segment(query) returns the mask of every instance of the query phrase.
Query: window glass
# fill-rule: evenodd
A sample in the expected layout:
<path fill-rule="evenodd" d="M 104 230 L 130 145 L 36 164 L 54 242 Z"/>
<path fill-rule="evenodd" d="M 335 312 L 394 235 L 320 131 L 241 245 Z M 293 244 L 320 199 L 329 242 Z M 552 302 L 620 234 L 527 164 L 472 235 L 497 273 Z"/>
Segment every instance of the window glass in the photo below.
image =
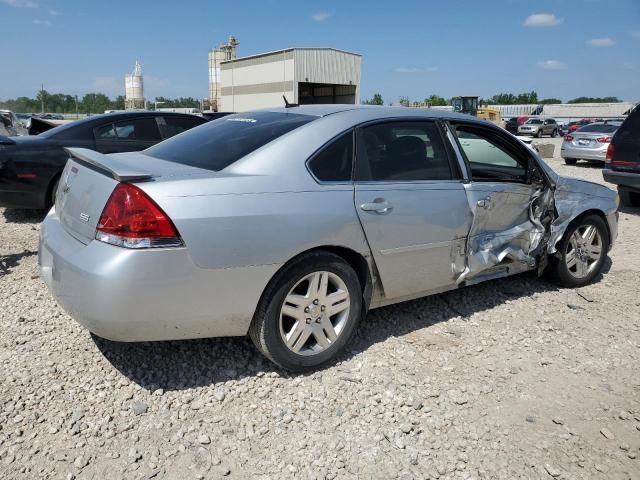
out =
<path fill-rule="evenodd" d="M 262 112 L 250 112 L 252 113 L 230 115 L 208 122 L 201 127 L 190 130 L 181 135 L 175 136 L 144 151 L 147 155 L 174 162 L 195 167 L 216 171 L 222 170 L 236 161 L 283 135 L 315 119 L 313 116 L 290 113 Z"/>
<path fill-rule="evenodd" d="M 409 181 L 432 180 L 451 180 L 454 176 L 446 150 L 437 126 L 434 122 L 393 122 L 373 125 L 363 128 L 358 136 L 358 170 L 357 179 L 365 181 Z"/>
<path fill-rule="evenodd" d="M 100 127 L 96 129 L 96 135 L 95 133 L 96 138 L 101 139 L 105 139 L 114 138 L 116 137 L 116 133 L 113 124 L 108 124 Z"/>
<path fill-rule="evenodd" d="M 312 159 L 309 164 L 309 168 L 317 179 L 321 181 L 349 181 L 351 177 L 353 153 L 353 132 L 349 132 L 327 146 Z"/>
<path fill-rule="evenodd" d="M 115 123 L 114 126 L 118 139 L 133 140 L 160 141 L 160 136 L 157 124 L 155 118 L 136 118 Z"/>
<path fill-rule="evenodd" d="M 637 138 L 640 137 L 640 107 L 636 107 L 636 108 L 628 117 L 622 124 L 617 132 L 616 137 L 618 139 L 630 139 L 633 137 Z"/>
<path fill-rule="evenodd" d="M 204 123 L 201 119 L 197 118 L 179 117 L 168 116 L 166 117 L 159 117 L 163 120 L 159 122 L 160 126 L 160 131 L 163 138 L 168 138 L 200 125 Z"/>
<path fill-rule="evenodd" d="M 538 119 L 530 119 L 525 122 L 527 124 L 531 124 L 538 125 L 543 123 L 542 120 Z"/>
<path fill-rule="evenodd" d="M 577 130 L 577 132 L 587 132 L 608 133 L 612 133 L 616 131 L 620 126 L 613 124 L 590 124 L 582 127 Z"/>

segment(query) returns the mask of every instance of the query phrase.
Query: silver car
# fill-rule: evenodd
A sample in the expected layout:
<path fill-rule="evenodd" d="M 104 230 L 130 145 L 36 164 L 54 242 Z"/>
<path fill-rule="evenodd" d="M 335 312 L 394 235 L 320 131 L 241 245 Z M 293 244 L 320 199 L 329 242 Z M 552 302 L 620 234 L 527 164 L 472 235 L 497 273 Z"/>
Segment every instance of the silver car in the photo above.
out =
<path fill-rule="evenodd" d="M 561 155 L 567 165 L 574 165 L 580 159 L 592 162 L 605 162 L 607 151 L 613 136 L 621 124 L 620 122 L 599 122 L 586 125 L 572 133 L 565 135 L 561 148 Z"/>
<path fill-rule="evenodd" d="M 531 118 L 517 128 L 517 135 L 527 135 L 534 136 L 538 138 L 542 137 L 544 135 L 549 135 L 552 137 L 556 137 L 559 132 L 559 127 L 555 120 L 551 118 L 543 119 L 535 118 Z"/>
<path fill-rule="evenodd" d="M 528 147 L 494 124 L 466 115 L 431 110 L 345 105 L 319 105 L 275 109 L 230 115 L 184 133 L 141 152 L 105 155 L 81 148 L 68 148 L 70 157 L 60 182 L 56 202 L 41 226 L 39 261 L 42 276 L 53 294 L 71 316 L 99 336 L 118 341 L 143 341 L 250 335 L 258 349 L 277 364 L 293 371 L 314 368 L 332 360 L 349 340 L 362 317 L 373 308 L 531 270 L 550 270 L 562 286 L 582 286 L 598 275 L 617 233 L 617 194 L 603 186 L 557 175 Z"/>

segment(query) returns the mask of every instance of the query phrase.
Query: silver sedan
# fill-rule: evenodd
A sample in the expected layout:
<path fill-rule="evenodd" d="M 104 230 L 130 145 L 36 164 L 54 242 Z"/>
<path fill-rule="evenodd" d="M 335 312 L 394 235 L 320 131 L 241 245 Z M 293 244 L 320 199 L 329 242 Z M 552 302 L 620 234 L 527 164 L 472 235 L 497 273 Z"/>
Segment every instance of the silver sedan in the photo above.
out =
<path fill-rule="evenodd" d="M 579 159 L 592 162 L 604 162 L 613 136 L 619 127 L 621 123 L 617 122 L 604 123 L 600 122 L 586 125 L 572 133 L 565 135 L 561 148 L 561 155 L 567 165 L 574 165 Z"/>
<path fill-rule="evenodd" d="M 617 194 L 603 186 L 557 175 L 528 147 L 495 125 L 469 116 L 430 110 L 342 105 L 292 107 L 237 114 L 215 120 L 141 152 L 107 155 L 71 147 L 54 206 L 42 224 L 39 257 L 40 271 L 50 290 L 71 316 L 99 336 L 118 341 L 142 341 L 250 335 L 258 349 L 278 365 L 293 370 L 312 369 L 335 359 L 369 309 L 531 270 L 549 270 L 562 286 L 583 286 L 598 276 L 617 233 Z"/>

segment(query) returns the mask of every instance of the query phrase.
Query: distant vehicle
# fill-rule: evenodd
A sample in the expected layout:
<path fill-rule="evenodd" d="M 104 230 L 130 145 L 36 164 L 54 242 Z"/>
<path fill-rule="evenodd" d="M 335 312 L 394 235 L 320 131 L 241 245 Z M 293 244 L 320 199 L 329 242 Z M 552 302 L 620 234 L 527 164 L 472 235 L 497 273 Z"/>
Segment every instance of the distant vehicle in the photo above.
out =
<path fill-rule="evenodd" d="M 574 165 L 579 160 L 585 160 L 591 162 L 604 162 L 606 157 L 607 150 L 613 136 L 619 127 L 621 123 L 613 123 L 607 124 L 600 122 L 586 125 L 575 131 L 566 135 L 561 146 L 561 156 L 567 165 Z"/>
<path fill-rule="evenodd" d="M 231 114 L 235 112 L 217 112 L 205 111 L 199 114 L 204 118 L 209 121 L 224 117 Z"/>
<path fill-rule="evenodd" d="M 544 135 L 548 135 L 555 137 L 558 135 L 559 129 L 558 125 L 554 119 L 550 118 L 545 119 L 533 118 L 528 120 L 523 124 L 518 127 L 517 135 L 531 135 L 539 138 Z"/>
<path fill-rule="evenodd" d="M 64 116 L 60 114 L 52 113 L 45 113 L 41 114 L 34 114 L 36 117 L 47 120 L 64 120 Z"/>
<path fill-rule="evenodd" d="M 606 181 L 617 185 L 621 203 L 626 206 L 640 206 L 640 106 L 637 106 L 618 129 L 608 147 L 603 175 Z"/>
<path fill-rule="evenodd" d="M 15 136 L 28 135 L 28 130 L 24 126 L 15 113 L 9 110 L 0 110 L 0 117 L 2 117 L 3 130 L 5 131 L 7 136 Z"/>
<path fill-rule="evenodd" d="M 309 105 L 241 113 L 216 120 L 143 151 L 122 155 L 103 155 L 87 149 L 72 149 L 62 177 L 59 197 L 40 228 L 39 269 L 51 292 L 71 316 L 95 334 L 116 341 L 152 341 L 249 334 L 258 349 L 277 364 L 290 370 L 309 370 L 333 361 L 349 342 L 362 318 L 373 308 L 531 270 L 548 269 L 564 287 L 582 287 L 598 277 L 617 232 L 616 194 L 605 186 L 558 175 L 535 154 L 503 129 L 475 117 L 436 110 L 345 105 Z"/>
<path fill-rule="evenodd" d="M 0 206 L 16 208 L 46 208 L 54 203 L 58 181 L 68 158 L 65 147 L 83 147 L 103 153 L 113 153 L 143 150 L 165 139 L 192 128 L 206 123 L 205 119 L 192 115 L 151 112 L 127 112 L 104 115 L 97 115 L 56 127 L 35 136 L 11 137 L 0 137 Z"/>
<path fill-rule="evenodd" d="M 511 117 L 513 118 L 509 118 L 506 122 L 505 129 L 509 132 L 515 135 L 518 133 L 518 125 L 519 127 L 518 118 L 516 117 Z"/>
<path fill-rule="evenodd" d="M 577 130 L 586 125 L 597 122 L 602 122 L 602 119 L 587 118 L 572 122 L 569 122 L 568 126 L 567 133 L 571 133 Z"/>

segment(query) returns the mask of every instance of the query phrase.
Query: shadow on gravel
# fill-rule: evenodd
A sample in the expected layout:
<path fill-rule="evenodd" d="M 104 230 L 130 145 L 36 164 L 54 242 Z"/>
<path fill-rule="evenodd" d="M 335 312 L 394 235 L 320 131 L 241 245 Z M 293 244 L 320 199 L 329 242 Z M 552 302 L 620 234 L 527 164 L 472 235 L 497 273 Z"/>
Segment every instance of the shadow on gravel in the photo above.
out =
<path fill-rule="evenodd" d="M 26 224 L 33 223 L 38 224 L 42 222 L 48 211 L 43 210 L 21 209 L 5 209 L 3 212 L 6 221 L 12 223 L 22 224 Z"/>
<path fill-rule="evenodd" d="M 214 385 L 232 379 L 255 376 L 260 372 L 275 372 L 286 377 L 296 376 L 280 369 L 264 358 L 254 347 L 249 339 L 244 337 L 162 342 L 128 343 L 113 342 L 93 336 L 95 344 L 107 360 L 131 381 L 150 391 L 160 388 L 167 390 L 181 390 L 197 387 Z M 377 344 L 391 337 L 399 337 L 414 331 L 459 317 L 465 319 L 477 313 L 489 310 L 510 300 L 558 290 L 557 286 L 530 273 L 515 276 L 374 310 L 370 312 L 357 331 L 348 348 L 336 361 L 345 361 Z M 605 274 L 610 268 L 611 262 L 608 258 L 604 268 Z"/>
<path fill-rule="evenodd" d="M 5 255 L 0 255 L 0 277 L 6 275 L 10 273 L 12 268 L 16 267 L 23 258 L 29 257 L 37 255 L 37 251 L 26 250 L 21 253 Z"/>
<path fill-rule="evenodd" d="M 618 208 L 618 212 L 633 215 L 640 215 L 640 207 L 628 207 L 621 204 L 620 204 Z"/>

